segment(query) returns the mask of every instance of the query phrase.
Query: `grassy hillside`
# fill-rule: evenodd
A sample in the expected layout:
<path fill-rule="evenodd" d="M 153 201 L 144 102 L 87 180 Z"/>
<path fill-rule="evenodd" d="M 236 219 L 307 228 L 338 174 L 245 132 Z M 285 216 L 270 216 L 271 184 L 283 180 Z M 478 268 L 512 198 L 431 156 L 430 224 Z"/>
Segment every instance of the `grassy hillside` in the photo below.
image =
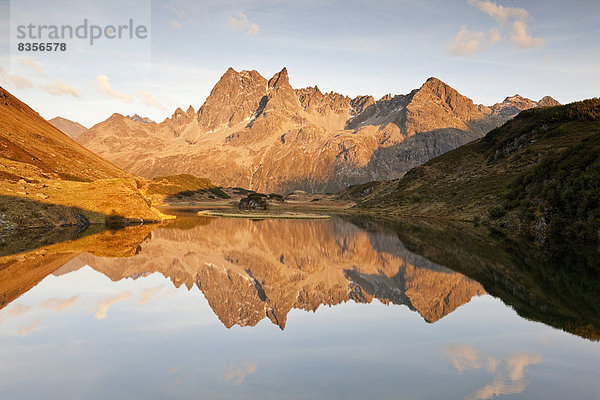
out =
<path fill-rule="evenodd" d="M 565 240 L 579 242 L 596 242 L 600 240 L 600 99 L 591 99 L 562 106 L 526 110 L 502 126 L 491 131 L 483 138 L 463 146 L 410 171 L 400 180 L 371 183 L 352 187 L 341 193 L 340 197 L 357 201 L 358 210 L 390 215 L 434 217 L 468 221 L 490 225 L 509 233 L 529 234 L 539 241 L 559 243 Z"/>
<path fill-rule="evenodd" d="M 160 220 L 163 216 L 151 206 L 151 202 L 142 194 L 140 180 L 84 148 L 43 119 L 36 112 L 0 87 L 0 232 L 13 229 L 70 225 L 86 226 L 91 223 L 104 223 L 115 216 L 136 220 Z"/>

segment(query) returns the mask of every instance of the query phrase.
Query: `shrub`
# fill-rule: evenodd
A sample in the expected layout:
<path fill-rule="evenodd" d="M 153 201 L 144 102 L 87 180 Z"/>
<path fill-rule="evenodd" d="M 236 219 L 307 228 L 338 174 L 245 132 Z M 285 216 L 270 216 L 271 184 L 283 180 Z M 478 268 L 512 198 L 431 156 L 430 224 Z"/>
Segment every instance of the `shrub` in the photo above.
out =
<path fill-rule="evenodd" d="M 500 218 L 506 214 L 506 210 L 505 210 L 502 208 L 495 206 L 488 209 L 488 211 L 489 217 L 492 219 L 496 219 Z"/>
<path fill-rule="evenodd" d="M 109 216 L 106 219 L 105 224 L 108 228 L 112 230 L 116 230 L 121 229 L 127 226 L 128 222 L 127 218 L 124 217 L 119 215 L 114 214 Z"/>

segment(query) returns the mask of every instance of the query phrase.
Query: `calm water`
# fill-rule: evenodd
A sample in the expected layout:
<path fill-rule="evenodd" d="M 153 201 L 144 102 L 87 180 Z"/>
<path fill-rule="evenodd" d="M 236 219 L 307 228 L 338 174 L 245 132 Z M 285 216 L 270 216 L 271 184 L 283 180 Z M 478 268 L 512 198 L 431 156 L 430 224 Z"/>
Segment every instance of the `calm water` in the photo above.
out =
<path fill-rule="evenodd" d="M 164 226 L 131 228 L 116 232 L 95 232 L 70 240 L 30 248 L 0 259 L 0 399 L 424 399 L 600 399 L 600 357 L 596 305 L 574 306 L 551 289 L 540 290 L 519 276 L 519 288 L 503 277 L 485 285 L 408 250 L 395 231 L 365 221 L 353 223 L 339 219 L 307 221 L 222 219 L 216 218 L 183 217 Z M 483 252 L 471 245 L 453 250 L 469 272 L 477 263 L 493 269 L 500 256 L 480 259 Z M 420 253 L 442 254 L 449 245 Z M 531 293 L 524 302 L 520 291 Z M 537 322 L 522 318 L 515 309 Z M 415 238 L 412 249 L 421 247 Z"/>

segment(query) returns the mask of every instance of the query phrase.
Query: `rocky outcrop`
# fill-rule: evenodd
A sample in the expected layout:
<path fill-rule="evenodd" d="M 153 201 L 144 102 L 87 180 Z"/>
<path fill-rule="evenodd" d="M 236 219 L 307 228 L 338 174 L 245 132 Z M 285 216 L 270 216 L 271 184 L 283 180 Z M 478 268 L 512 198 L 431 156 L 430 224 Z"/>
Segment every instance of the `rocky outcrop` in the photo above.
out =
<path fill-rule="evenodd" d="M 478 138 L 524 109 L 539 104 L 516 96 L 490 108 L 476 104 L 437 78 L 430 78 L 419 88 L 405 95 L 387 95 L 376 101 L 371 95 L 352 98 L 334 92 L 324 93 L 316 86 L 294 90 L 290 84 L 287 69 L 283 69 L 268 80 L 255 71 L 235 71 L 230 67 L 217 83 L 193 120 L 180 109 L 160 124 L 122 123 L 108 120 L 93 127 L 79 139 L 82 144 L 127 170 L 146 177 L 187 173 L 206 177 L 219 186 L 240 186 L 263 192 L 288 192 L 299 189 L 311 192 L 335 192 L 350 185 L 375 180 L 399 178 L 408 170 L 461 145 Z M 544 98 L 542 104 L 549 104 L 552 100 Z"/>

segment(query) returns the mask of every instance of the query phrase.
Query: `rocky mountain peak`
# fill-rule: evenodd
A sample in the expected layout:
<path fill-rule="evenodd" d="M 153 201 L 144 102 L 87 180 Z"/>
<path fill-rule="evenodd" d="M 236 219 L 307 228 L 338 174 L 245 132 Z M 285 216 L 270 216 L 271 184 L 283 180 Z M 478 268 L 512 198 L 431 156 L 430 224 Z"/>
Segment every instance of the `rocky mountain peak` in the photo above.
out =
<path fill-rule="evenodd" d="M 275 74 L 269 81 L 268 84 L 269 88 L 275 89 L 279 87 L 286 86 L 290 86 L 288 72 L 285 66 L 280 72 Z"/>
<path fill-rule="evenodd" d="M 194 115 L 195 113 L 195 111 L 191 104 L 187 109 L 186 114 L 189 115 Z"/>
<path fill-rule="evenodd" d="M 126 118 L 128 118 L 132 120 L 132 121 L 144 123 L 149 124 L 154 124 L 155 122 L 149 118 L 147 117 L 142 117 L 137 114 L 135 114 L 132 116 L 127 115 Z"/>
<path fill-rule="evenodd" d="M 536 102 L 530 99 L 523 97 L 517 94 L 507 97 L 502 103 L 498 103 L 491 107 L 493 115 L 514 115 L 524 110 L 544 106 L 553 106 L 561 104 L 549 96 L 547 96 L 541 99 L 540 102 Z"/>
<path fill-rule="evenodd" d="M 266 94 L 267 80 L 256 71 L 245 71 L 237 72 L 230 67 L 214 87 L 205 102 L 198 111 L 197 116 L 198 122 L 201 128 L 205 131 L 213 131 L 222 127 L 233 126 L 241 122 L 251 118 L 259 107 L 261 100 Z"/>
<path fill-rule="evenodd" d="M 545 96 L 538 101 L 538 106 L 543 107 L 555 106 L 562 105 L 558 101 L 553 98 L 549 96 Z"/>

